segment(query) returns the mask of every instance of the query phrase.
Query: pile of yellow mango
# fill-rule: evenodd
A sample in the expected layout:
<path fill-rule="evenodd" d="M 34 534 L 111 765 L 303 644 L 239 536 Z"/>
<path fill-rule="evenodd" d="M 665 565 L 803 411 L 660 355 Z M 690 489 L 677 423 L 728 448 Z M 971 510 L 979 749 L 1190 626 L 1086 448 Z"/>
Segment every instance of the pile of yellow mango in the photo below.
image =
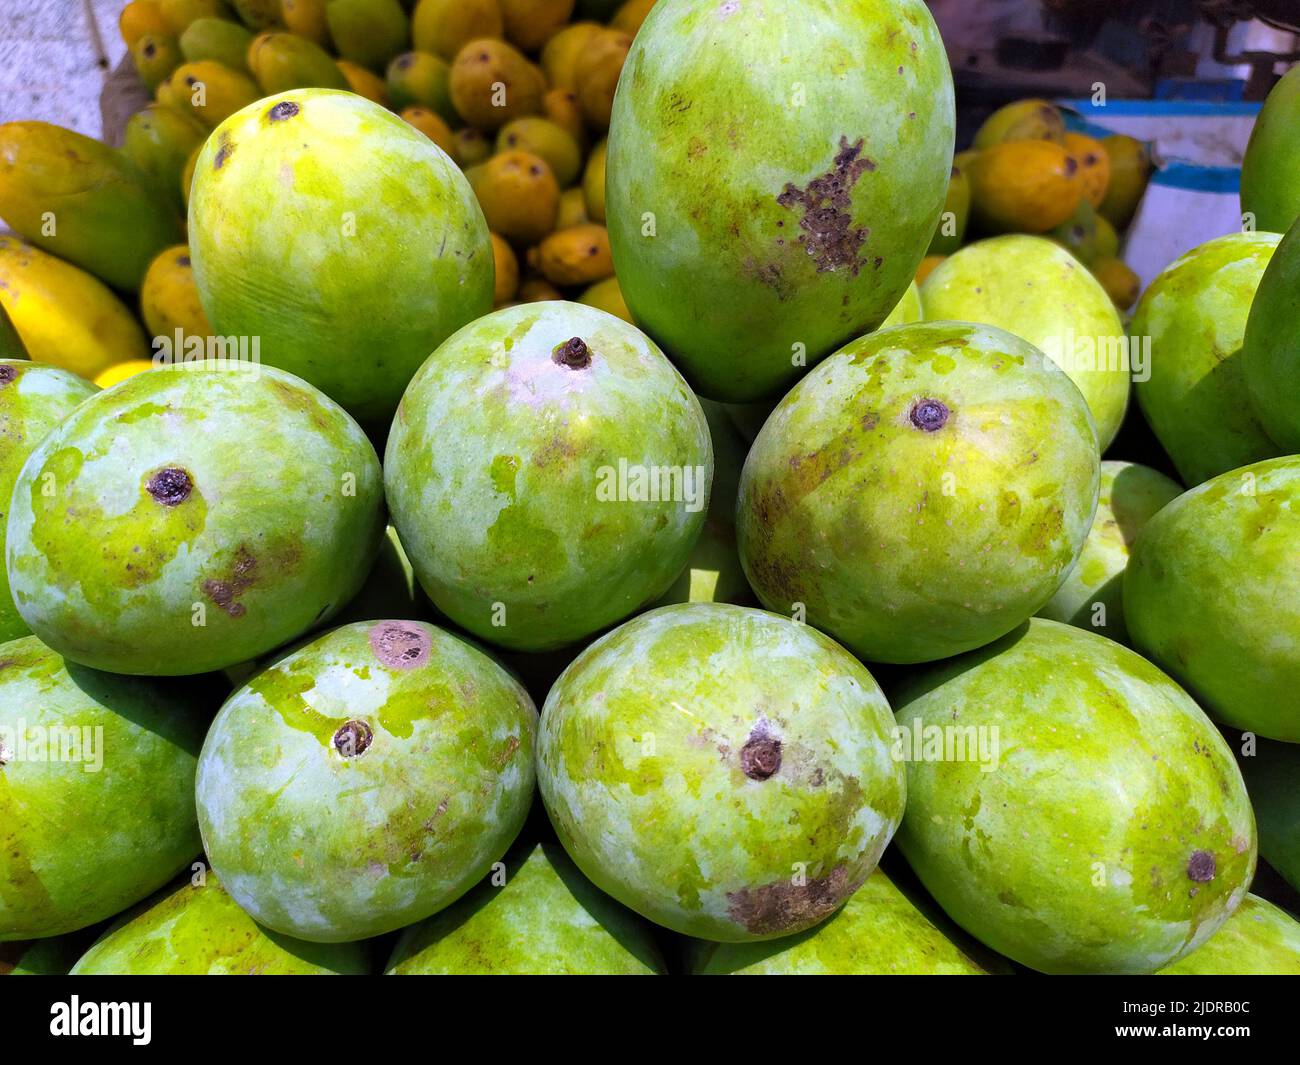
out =
<path fill-rule="evenodd" d="M 969 149 L 956 154 L 943 216 L 917 277 L 921 281 L 946 256 L 970 238 L 1013 232 L 1040 234 L 1059 242 L 1090 268 L 1121 311 L 1131 308 L 1140 294 L 1140 280 L 1119 258 L 1121 240 L 1145 192 L 1153 164 L 1145 143 L 1118 133 L 1099 140 L 1067 129 L 1061 111 L 1048 100 L 1024 99 L 996 110 L 978 130 Z"/>
<path fill-rule="evenodd" d="M 391 108 L 440 146 L 466 173 L 493 233 L 497 305 L 571 297 L 629 319 L 616 279 L 604 219 L 604 145 L 615 90 L 631 41 L 655 0 L 131 0 L 120 13 L 120 31 L 139 76 L 156 99 L 129 120 L 121 150 L 44 122 L 14 122 L 0 126 L 0 216 L 20 239 L 0 236 L 0 358 L 22 355 L 64 367 L 105 387 L 152 365 L 149 336 L 210 335 L 192 275 L 184 222 L 193 168 L 207 135 L 229 115 L 265 96 L 304 86 L 349 90 Z"/>

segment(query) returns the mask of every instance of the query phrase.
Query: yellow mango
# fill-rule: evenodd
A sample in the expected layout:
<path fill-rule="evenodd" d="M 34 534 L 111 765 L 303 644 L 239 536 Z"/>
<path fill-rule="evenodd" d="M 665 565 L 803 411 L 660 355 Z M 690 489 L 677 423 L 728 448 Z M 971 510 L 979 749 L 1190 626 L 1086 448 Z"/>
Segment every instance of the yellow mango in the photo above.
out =
<path fill-rule="evenodd" d="M 1073 215 L 1083 195 L 1079 162 L 1062 146 L 1049 140 L 1019 140 L 999 143 L 981 151 L 968 167 L 973 213 L 983 231 L 995 233 L 1009 232 L 1046 233 Z"/>
<path fill-rule="evenodd" d="M 185 337 L 212 335 L 212 330 L 201 304 L 193 273 L 188 245 L 182 244 L 165 249 L 151 264 L 140 292 L 141 313 L 148 331 L 151 336 L 173 337 L 178 328 Z"/>
<path fill-rule="evenodd" d="M 546 279 L 559 287 L 586 286 L 610 276 L 614 273 L 614 268 L 608 234 L 604 226 L 591 223 L 584 223 L 554 232 L 543 239 L 537 248 L 536 267 Z"/>
<path fill-rule="evenodd" d="M 1045 140 L 1063 145 L 1065 136 L 1064 121 L 1058 108 L 1049 101 L 1035 98 L 1022 100 L 1006 105 L 993 113 L 978 130 L 971 146 L 979 151 L 1000 143 L 1024 140 Z"/>
<path fill-rule="evenodd" d="M 501 39 L 504 33 L 504 20 L 498 0 L 419 0 L 412 17 L 412 37 L 415 50 L 436 54 L 449 61 L 454 60 L 462 48 L 471 41 L 481 39 Z"/>
<path fill-rule="evenodd" d="M 1084 197 L 1093 208 L 1098 208 L 1104 200 L 1110 181 L 1110 160 L 1103 145 L 1098 140 L 1076 132 L 1066 132 L 1063 146 L 1079 161 Z"/>
<path fill-rule="evenodd" d="M 527 246 L 535 243 L 553 230 L 558 211 L 560 188 L 548 164 L 541 158 L 525 151 L 509 151 L 491 158 L 478 176 L 474 188 L 490 229 L 516 244 Z"/>
<path fill-rule="evenodd" d="M 262 97 L 262 93 L 253 80 L 241 73 L 214 61 L 200 61 L 181 65 L 172 75 L 169 82 L 176 102 L 199 118 L 209 129 L 214 128 L 232 114 Z"/>
<path fill-rule="evenodd" d="M 494 294 L 494 307 L 512 301 L 519 288 L 519 263 L 514 251 L 508 242 L 498 234 L 492 232 L 491 237 L 493 247 L 495 271 Z"/>

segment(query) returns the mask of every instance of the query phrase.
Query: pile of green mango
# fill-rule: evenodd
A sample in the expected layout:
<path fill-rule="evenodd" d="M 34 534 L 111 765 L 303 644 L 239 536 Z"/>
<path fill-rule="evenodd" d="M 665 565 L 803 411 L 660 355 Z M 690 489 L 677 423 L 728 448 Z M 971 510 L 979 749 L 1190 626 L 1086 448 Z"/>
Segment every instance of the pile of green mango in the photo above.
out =
<path fill-rule="evenodd" d="M 1126 302 L 1106 269 L 1147 178 L 1145 155 L 1069 133 L 1051 103 L 1025 100 L 995 113 L 955 161 L 956 106 L 944 43 L 923 0 L 131 0 L 120 29 L 153 100 L 129 121 L 121 149 L 35 121 L 0 125 L 0 379 L 0 969 L 26 974 L 874 974 L 1300 974 L 1300 846 L 1300 116 L 1294 72 L 1281 80 L 1260 117 L 1242 180 L 1247 226 L 1191 249 Z"/>

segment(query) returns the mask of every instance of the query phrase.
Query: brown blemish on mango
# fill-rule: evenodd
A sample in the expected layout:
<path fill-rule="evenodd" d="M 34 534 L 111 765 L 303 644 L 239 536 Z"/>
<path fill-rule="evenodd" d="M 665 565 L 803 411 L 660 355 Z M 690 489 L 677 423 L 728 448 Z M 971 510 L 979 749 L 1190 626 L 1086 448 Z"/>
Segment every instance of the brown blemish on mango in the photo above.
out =
<path fill-rule="evenodd" d="M 802 884 L 783 880 L 757 888 L 728 893 L 728 913 L 731 919 L 755 935 L 778 935 L 787 931 L 811 926 L 829 916 L 860 885 L 851 883 L 846 869 L 839 865 L 824 877 L 811 879 Z"/>
<path fill-rule="evenodd" d="M 236 601 L 241 594 L 254 584 L 256 577 L 255 573 L 257 564 L 256 560 L 244 545 L 240 545 L 229 577 L 225 579 L 209 579 L 204 582 L 203 591 L 214 603 L 230 617 L 235 618 L 243 616 L 246 612 L 246 606 Z"/>
<path fill-rule="evenodd" d="M 863 173 L 875 170 L 875 162 L 861 155 L 865 141 L 861 138 L 853 145 L 843 135 L 831 171 L 811 181 L 803 190 L 789 182 L 776 200 L 784 208 L 802 207 L 803 214 L 799 223 L 802 233 L 797 240 L 814 260 L 819 274 L 847 267 L 855 278 L 863 265 L 859 254 L 869 234 L 869 227 L 852 225 L 851 206 L 851 191 Z"/>

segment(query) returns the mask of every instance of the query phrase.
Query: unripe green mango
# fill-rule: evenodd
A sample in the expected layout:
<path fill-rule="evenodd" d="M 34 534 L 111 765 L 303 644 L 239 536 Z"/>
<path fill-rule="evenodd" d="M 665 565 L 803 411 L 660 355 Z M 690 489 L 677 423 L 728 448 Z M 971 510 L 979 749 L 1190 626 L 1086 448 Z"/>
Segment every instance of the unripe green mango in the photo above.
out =
<path fill-rule="evenodd" d="M 542 843 L 517 849 L 504 860 L 500 883 L 496 873 L 452 906 L 403 932 L 386 970 L 389 975 L 655 975 L 666 970 L 649 926 L 639 917 L 596 889 L 580 872 L 557 843 Z"/>
<path fill-rule="evenodd" d="M 200 850 L 193 793 L 196 760 L 207 719 L 189 691 L 174 684 L 102 673 L 67 662 L 33 636 L 0 644 L 0 859 L 0 941 L 56 936 L 94 924 L 139 901 L 175 875 Z"/>
<path fill-rule="evenodd" d="M 745 573 L 763 605 L 782 614 L 804 609 L 809 623 L 825 630 L 867 661 L 909 663 L 944 658 L 988 643 L 1020 624 L 1049 600 L 1079 556 L 1096 508 L 1099 463 L 1094 425 L 1082 396 L 1059 368 L 1029 343 L 1000 329 L 966 323 L 930 321 L 885 329 L 851 343 L 798 383 L 767 418 L 745 462 L 737 511 L 738 542 Z"/>
<path fill-rule="evenodd" d="M 151 93 L 155 93 L 181 63 L 184 57 L 176 37 L 168 35 L 150 33 L 140 37 L 130 49 L 133 63 L 140 80 Z"/>
<path fill-rule="evenodd" d="M 410 24 L 406 13 L 396 0 L 327 0 L 326 17 L 334 46 L 341 57 L 376 71 L 382 71 L 391 59 L 410 47 Z"/>
<path fill-rule="evenodd" d="M 429 53 L 415 51 L 401 53 L 388 64 L 386 75 L 386 85 L 392 108 L 400 112 L 408 106 L 419 105 L 432 109 L 450 124 L 459 125 L 460 121 L 450 96 L 450 65 L 440 57 Z"/>
<path fill-rule="evenodd" d="M 1257 740 L 1254 752 L 1243 752 L 1240 762 L 1254 807 L 1258 826 L 1260 855 L 1288 882 L 1300 892 L 1300 745 Z"/>
<path fill-rule="evenodd" d="M 213 873 L 206 873 L 197 884 L 191 878 L 151 898 L 114 923 L 73 965 L 71 975 L 366 975 L 369 971 L 368 951 L 363 943 L 319 944 L 295 939 L 262 929 L 228 894 Z"/>
<path fill-rule="evenodd" d="M 1157 975 L 1220 975 L 1243 976 L 1272 975 L 1300 975 L 1300 922 L 1275 905 L 1254 895 L 1247 895 L 1239 907 L 1207 942 L 1173 964 L 1158 971 Z"/>
<path fill-rule="evenodd" d="M 995 959 L 975 959 L 988 952 L 958 944 L 965 937 L 940 914 L 926 914 L 878 867 L 842 908 L 824 922 L 798 935 L 757 943 L 712 943 L 696 940 L 688 947 L 689 970 L 694 975 L 985 975 L 1005 972 L 1009 967 Z"/>
<path fill-rule="evenodd" d="M 82 134 L 42 122 L 22 121 L 0 125 L 0 215 L 16 233 L 44 250 L 85 269 L 115 288 L 136 291 L 153 257 L 164 248 L 184 240 L 177 215 L 121 153 Z"/>
<path fill-rule="evenodd" d="M 1183 492 L 1182 487 L 1158 471 L 1135 463 L 1116 461 L 1102 461 L 1097 512 L 1078 560 L 1052 599 L 1037 612 L 1038 616 L 1089 629 L 1123 644 L 1129 643 L 1123 615 L 1122 592 L 1123 576 L 1134 540 L 1152 516 Z"/>
<path fill-rule="evenodd" d="M 228 893 L 258 922 L 280 932 L 319 943 L 356 940 L 401 928 L 443 909 L 472 887 L 506 851 L 523 824 L 533 794 L 536 711 L 524 688 L 483 652 L 445 631 L 416 621 L 359 622 L 335 629 L 290 653 L 251 678 L 223 707 L 205 740 L 195 788 L 205 850 Z"/>
<path fill-rule="evenodd" d="M 1292 67 L 1273 88 L 1257 118 L 1242 162 L 1240 196 L 1243 214 L 1252 216 L 1253 229 L 1285 234 L 1300 217 L 1300 138 L 1296 135 L 1300 124 L 1300 67 Z"/>
<path fill-rule="evenodd" d="M 0 438 L 5 444 L 0 450 L 0 558 L 3 553 L 10 499 L 21 467 L 42 439 L 84 400 L 99 391 L 93 384 L 65 370 L 24 361 L 0 359 Z M 31 633 L 14 606 L 6 570 L 0 565 L 0 642 L 11 640 Z"/>
<path fill-rule="evenodd" d="M 320 88 L 348 90 L 349 84 L 345 75 L 328 53 L 311 41 L 287 32 L 263 33 L 251 43 L 248 54 L 248 64 L 262 93 L 269 96 L 300 88 Z"/>
<path fill-rule="evenodd" d="M 639 616 L 598 640 L 574 661 L 552 688 L 544 706 L 538 750 L 539 785 L 551 822 L 570 856 L 597 887 L 653 921 L 685 934 L 724 943 L 772 939 L 809 929 L 839 908 L 870 875 L 899 822 L 905 799 L 903 765 L 892 756 L 893 716 L 873 676 L 839 645 L 809 625 L 763 611 L 726 604 L 695 603 L 664 607 Z"/>
<path fill-rule="evenodd" d="M 51 646 L 80 662 L 121 673 L 175 675 L 210 671 L 257 657 L 303 634 L 338 610 L 360 588 L 383 533 L 382 476 L 374 450 L 355 421 L 305 382 L 271 367 L 233 361 L 165 366 L 135 376 L 88 400 L 41 442 L 19 475 L 8 525 L 8 573 L 16 605 L 26 623 Z"/>
<path fill-rule="evenodd" d="M 1246 385 L 1251 402 L 1265 431 L 1283 453 L 1300 453 L 1300 354 L 1300 220 L 1297 220 L 1283 238 L 1258 285 L 1250 310 L 1242 346 L 1242 357 Z"/>
<path fill-rule="evenodd" d="M 513 650 L 551 650 L 591 635 L 660 597 L 683 570 L 705 520 L 714 465 L 707 422 L 687 384 L 652 342 L 627 322 L 585 305 L 556 301 L 505 308 L 466 326 L 436 350 L 412 380 L 394 420 L 385 455 L 386 489 L 392 516 L 425 590 L 441 611 L 476 637 Z"/>
<path fill-rule="evenodd" d="M 896 841 L 912 868 L 950 918 L 991 948 L 1024 965 L 1048 973 L 1152 973 L 1193 950 L 1215 933 L 1246 895 L 1256 863 L 1255 825 L 1244 783 L 1226 743 L 1193 700 L 1156 667 L 1123 646 L 1084 630 L 1036 617 L 990 646 L 916 673 L 892 694 L 899 726 L 908 733 L 908 808 Z"/>
<path fill-rule="evenodd" d="M 1084 396 L 1095 420 L 1101 449 L 1104 453 L 1120 429 L 1128 404 L 1132 363 L 1123 324 L 1109 296 L 1088 270 L 1066 250 L 1046 238 L 1028 235 L 1008 235 L 975 242 L 947 257 L 929 275 L 920 289 L 926 319 L 977 322 L 1005 329 L 1036 346 L 1064 370 Z"/>
<path fill-rule="evenodd" d="M 189 158 L 208 135 L 208 131 L 195 116 L 155 103 L 148 105 L 129 119 L 126 127 L 123 152 L 140 171 L 149 177 L 179 213 L 185 207 L 181 187 L 181 176 Z"/>
<path fill-rule="evenodd" d="M 971 192 L 968 178 L 962 170 L 954 166 L 951 171 L 946 198 L 938 225 L 927 249 L 927 255 L 949 255 L 960 248 L 964 240 L 970 217 Z"/>
<path fill-rule="evenodd" d="M 248 29 L 230 20 L 217 18 L 204 18 L 193 21 L 180 37 L 180 48 L 186 62 L 192 63 L 207 60 L 216 61 L 236 71 L 248 71 L 248 49 L 254 38 Z"/>
<path fill-rule="evenodd" d="M 1252 407 L 1247 386 L 1243 345 L 1251 306 L 1280 238 L 1272 233 L 1248 232 L 1225 235 L 1199 246 L 1169 265 L 1149 286 L 1139 302 L 1127 331 L 1135 343 L 1151 344 L 1150 377 L 1135 384 L 1138 402 L 1146 419 L 1186 484 L 1193 487 L 1219 474 L 1276 455 L 1279 451 Z"/>
<path fill-rule="evenodd" d="M 1171 502 L 1150 520 L 1133 547 L 1123 586 L 1125 619 L 1135 648 L 1184 684 L 1211 716 L 1222 723 L 1277 740 L 1300 742 L 1300 583 L 1300 455 L 1262 461 L 1215 477 Z"/>
<path fill-rule="evenodd" d="M 263 361 L 298 374 L 325 392 L 365 423 L 381 423 L 390 419 L 409 380 L 433 350 L 453 332 L 492 309 L 493 257 L 487 224 L 464 175 L 426 136 L 383 107 L 349 93 L 304 88 L 263 100 L 231 117 L 210 137 L 197 162 L 190 203 L 190 237 L 196 281 L 209 319 L 217 335 L 260 336 Z M 367 165 L 355 165 L 360 151 Z"/>
<path fill-rule="evenodd" d="M 953 85 L 940 35 L 921 0 L 746 0 L 740 3 L 659 0 L 638 32 L 619 81 L 609 141 L 605 207 L 618 277 L 631 312 L 703 396 L 726 402 L 750 402 L 776 396 L 835 348 L 879 326 L 911 282 L 938 222 L 948 188 L 954 137 Z"/>

